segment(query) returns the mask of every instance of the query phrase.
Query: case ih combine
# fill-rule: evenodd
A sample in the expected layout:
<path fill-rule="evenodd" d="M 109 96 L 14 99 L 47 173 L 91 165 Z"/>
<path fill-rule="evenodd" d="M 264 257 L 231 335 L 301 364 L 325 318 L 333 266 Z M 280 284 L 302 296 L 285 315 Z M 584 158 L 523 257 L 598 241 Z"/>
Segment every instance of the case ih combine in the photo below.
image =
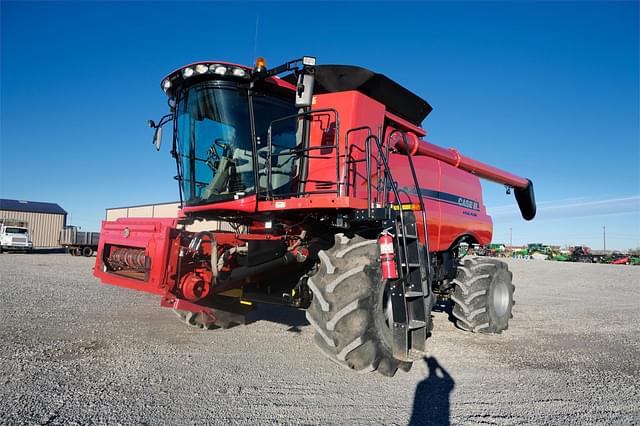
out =
<path fill-rule="evenodd" d="M 384 76 L 356 66 L 316 65 L 315 58 L 305 57 L 268 70 L 262 58 L 251 68 L 222 62 L 199 62 L 175 70 L 160 83 L 169 100 L 170 113 L 154 124 L 156 148 L 160 147 L 163 125 L 173 122 L 172 154 L 176 160 L 182 205 L 180 218 L 121 219 L 103 222 L 94 274 L 103 282 L 159 295 L 162 306 L 176 309 L 189 324 L 212 328 L 242 321 L 242 314 L 255 302 L 273 302 L 304 309 L 315 332 L 315 343 L 329 358 L 353 370 L 376 370 L 389 377 L 425 355 L 425 342 L 431 331 L 431 310 L 436 298 L 451 299 L 458 327 L 472 332 L 499 333 L 507 328 L 512 309 L 514 287 L 506 264 L 493 259 L 458 257 L 459 243 L 488 244 L 492 238 L 492 222 L 483 205 L 479 177 L 513 188 L 523 219 L 533 219 L 536 209 L 531 181 L 426 142 L 421 124 L 432 109 L 426 101 Z M 213 219 L 227 221 L 235 231 L 188 231 L 193 223 Z"/>

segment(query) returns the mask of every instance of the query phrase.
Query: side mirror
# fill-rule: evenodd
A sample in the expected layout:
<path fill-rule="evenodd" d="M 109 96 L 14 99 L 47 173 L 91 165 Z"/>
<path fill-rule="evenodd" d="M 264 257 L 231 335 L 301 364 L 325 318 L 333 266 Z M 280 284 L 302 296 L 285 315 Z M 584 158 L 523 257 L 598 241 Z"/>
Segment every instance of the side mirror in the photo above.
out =
<path fill-rule="evenodd" d="M 312 101 L 314 88 L 315 74 L 314 76 L 315 70 L 313 67 L 305 67 L 298 77 L 296 92 L 295 105 L 297 107 L 309 107 L 312 105 Z"/>
<path fill-rule="evenodd" d="M 155 146 L 157 151 L 159 151 L 162 141 L 162 127 L 157 127 L 154 135 L 153 142 Z"/>

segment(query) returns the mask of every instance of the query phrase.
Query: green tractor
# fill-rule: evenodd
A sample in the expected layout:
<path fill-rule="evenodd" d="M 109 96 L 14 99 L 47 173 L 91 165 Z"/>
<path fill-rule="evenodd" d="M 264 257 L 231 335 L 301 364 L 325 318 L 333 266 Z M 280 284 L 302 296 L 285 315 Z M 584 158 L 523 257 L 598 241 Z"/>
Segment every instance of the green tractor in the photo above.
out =
<path fill-rule="evenodd" d="M 550 252 L 550 247 L 541 243 L 529 243 L 527 247 L 528 253 L 530 255 L 537 253 L 548 255 Z"/>
<path fill-rule="evenodd" d="M 512 251 L 511 253 L 511 257 L 518 259 L 528 259 L 529 257 L 529 252 L 528 248 L 520 248 L 522 249 L 517 249 Z"/>

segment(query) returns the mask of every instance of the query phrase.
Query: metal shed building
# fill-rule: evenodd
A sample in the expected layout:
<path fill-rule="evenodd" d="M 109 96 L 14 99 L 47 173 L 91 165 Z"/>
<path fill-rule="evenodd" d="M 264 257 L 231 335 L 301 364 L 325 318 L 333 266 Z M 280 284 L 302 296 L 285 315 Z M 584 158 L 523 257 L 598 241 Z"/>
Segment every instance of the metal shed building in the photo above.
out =
<path fill-rule="evenodd" d="M 4 199 L 0 199 L 0 219 L 12 219 L 27 222 L 34 248 L 48 248 L 59 247 L 59 238 L 60 232 L 66 224 L 67 212 L 57 204 L 53 203 Z"/>

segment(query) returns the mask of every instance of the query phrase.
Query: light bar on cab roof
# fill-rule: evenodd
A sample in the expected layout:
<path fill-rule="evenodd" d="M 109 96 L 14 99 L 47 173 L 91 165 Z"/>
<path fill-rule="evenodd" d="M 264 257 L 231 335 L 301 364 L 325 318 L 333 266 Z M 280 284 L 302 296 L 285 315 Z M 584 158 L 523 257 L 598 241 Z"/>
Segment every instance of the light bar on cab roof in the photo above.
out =
<path fill-rule="evenodd" d="M 169 90 L 183 81 L 196 76 L 209 75 L 214 74 L 220 76 L 248 79 L 250 75 L 247 69 L 226 64 L 212 63 L 198 63 L 198 64 L 187 66 L 178 70 L 164 79 L 161 83 L 161 87 L 165 93 L 169 94 Z"/>

